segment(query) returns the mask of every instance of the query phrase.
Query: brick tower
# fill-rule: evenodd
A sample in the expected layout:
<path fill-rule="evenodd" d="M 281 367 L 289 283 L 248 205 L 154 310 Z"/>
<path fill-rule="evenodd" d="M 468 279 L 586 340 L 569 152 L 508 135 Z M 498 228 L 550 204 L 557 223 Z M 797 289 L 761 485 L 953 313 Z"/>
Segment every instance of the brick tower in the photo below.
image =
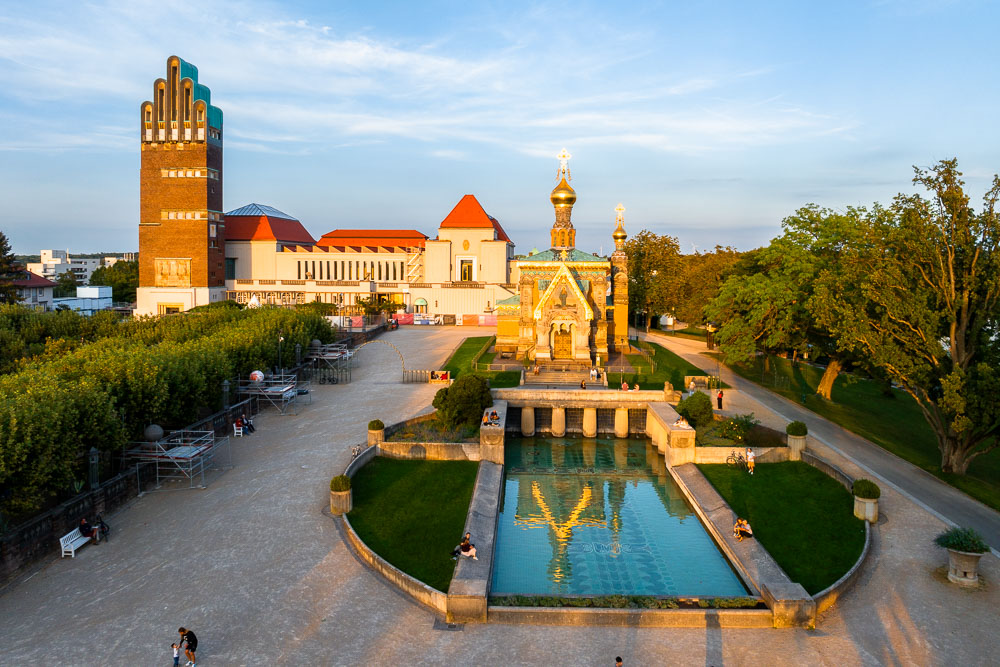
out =
<path fill-rule="evenodd" d="M 136 314 L 169 314 L 224 299 L 225 232 L 222 205 L 223 164 L 222 111 L 211 104 L 209 88 L 198 83 L 197 68 L 174 55 L 167 59 L 167 76 L 154 81 L 153 100 L 141 104 L 141 149 L 139 251 L 139 285 Z"/>

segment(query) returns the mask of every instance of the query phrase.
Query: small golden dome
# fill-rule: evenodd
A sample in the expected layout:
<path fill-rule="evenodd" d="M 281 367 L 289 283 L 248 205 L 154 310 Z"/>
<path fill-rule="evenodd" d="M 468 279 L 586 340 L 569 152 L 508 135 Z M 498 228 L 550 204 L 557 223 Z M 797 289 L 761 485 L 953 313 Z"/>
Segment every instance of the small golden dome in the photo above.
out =
<path fill-rule="evenodd" d="M 576 198 L 576 193 L 568 183 L 564 177 L 553 190 L 550 196 L 550 200 L 554 207 L 571 207 L 575 204 Z"/>
<path fill-rule="evenodd" d="M 617 241 L 623 241 L 627 238 L 627 234 L 623 227 L 619 224 L 616 228 L 612 235 L 613 239 Z"/>

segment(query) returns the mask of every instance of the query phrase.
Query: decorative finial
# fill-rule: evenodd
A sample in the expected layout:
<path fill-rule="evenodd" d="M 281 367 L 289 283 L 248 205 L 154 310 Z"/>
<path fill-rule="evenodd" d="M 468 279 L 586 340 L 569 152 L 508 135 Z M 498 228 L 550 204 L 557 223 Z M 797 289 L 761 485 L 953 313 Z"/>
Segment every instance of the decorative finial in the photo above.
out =
<path fill-rule="evenodd" d="M 616 224 L 622 224 L 623 226 L 624 220 L 624 216 L 625 208 L 622 203 L 618 203 L 618 204 L 614 210 L 616 211 Z"/>
<path fill-rule="evenodd" d="M 565 262 L 568 258 L 568 253 L 566 249 L 562 249 L 560 253 L 560 260 Z"/>
<path fill-rule="evenodd" d="M 570 171 L 568 167 L 568 161 L 572 156 L 564 147 L 561 152 L 557 156 L 560 162 L 560 167 L 557 173 L 557 180 L 563 178 L 570 182 L 571 178 Z"/>
<path fill-rule="evenodd" d="M 624 245 L 627 238 L 627 234 L 624 228 L 624 217 L 625 207 L 620 202 L 614 210 L 616 211 L 616 226 L 612 236 L 615 242 L 616 248 L 616 254 L 624 253 Z"/>

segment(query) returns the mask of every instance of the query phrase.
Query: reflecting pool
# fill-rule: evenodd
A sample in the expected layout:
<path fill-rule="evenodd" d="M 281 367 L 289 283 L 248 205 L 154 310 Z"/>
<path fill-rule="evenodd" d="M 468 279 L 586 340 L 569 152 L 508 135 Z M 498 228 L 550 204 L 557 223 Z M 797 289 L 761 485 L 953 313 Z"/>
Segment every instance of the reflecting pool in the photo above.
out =
<path fill-rule="evenodd" d="M 508 438 L 505 451 L 506 473 L 494 564 L 491 594 L 578 595 L 628 594 L 633 595 L 734 596 L 747 595 L 746 588 L 713 542 L 665 469 L 662 457 L 647 440 L 602 438 Z"/>

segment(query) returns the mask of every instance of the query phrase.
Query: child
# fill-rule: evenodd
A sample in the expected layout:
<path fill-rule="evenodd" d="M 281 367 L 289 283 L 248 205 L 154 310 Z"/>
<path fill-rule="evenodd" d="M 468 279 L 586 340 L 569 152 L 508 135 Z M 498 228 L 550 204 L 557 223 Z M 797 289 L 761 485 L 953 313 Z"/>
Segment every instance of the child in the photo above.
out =
<path fill-rule="evenodd" d="M 173 653 L 174 667 L 179 667 L 179 656 L 180 646 L 176 643 L 172 643 L 171 646 Z"/>

